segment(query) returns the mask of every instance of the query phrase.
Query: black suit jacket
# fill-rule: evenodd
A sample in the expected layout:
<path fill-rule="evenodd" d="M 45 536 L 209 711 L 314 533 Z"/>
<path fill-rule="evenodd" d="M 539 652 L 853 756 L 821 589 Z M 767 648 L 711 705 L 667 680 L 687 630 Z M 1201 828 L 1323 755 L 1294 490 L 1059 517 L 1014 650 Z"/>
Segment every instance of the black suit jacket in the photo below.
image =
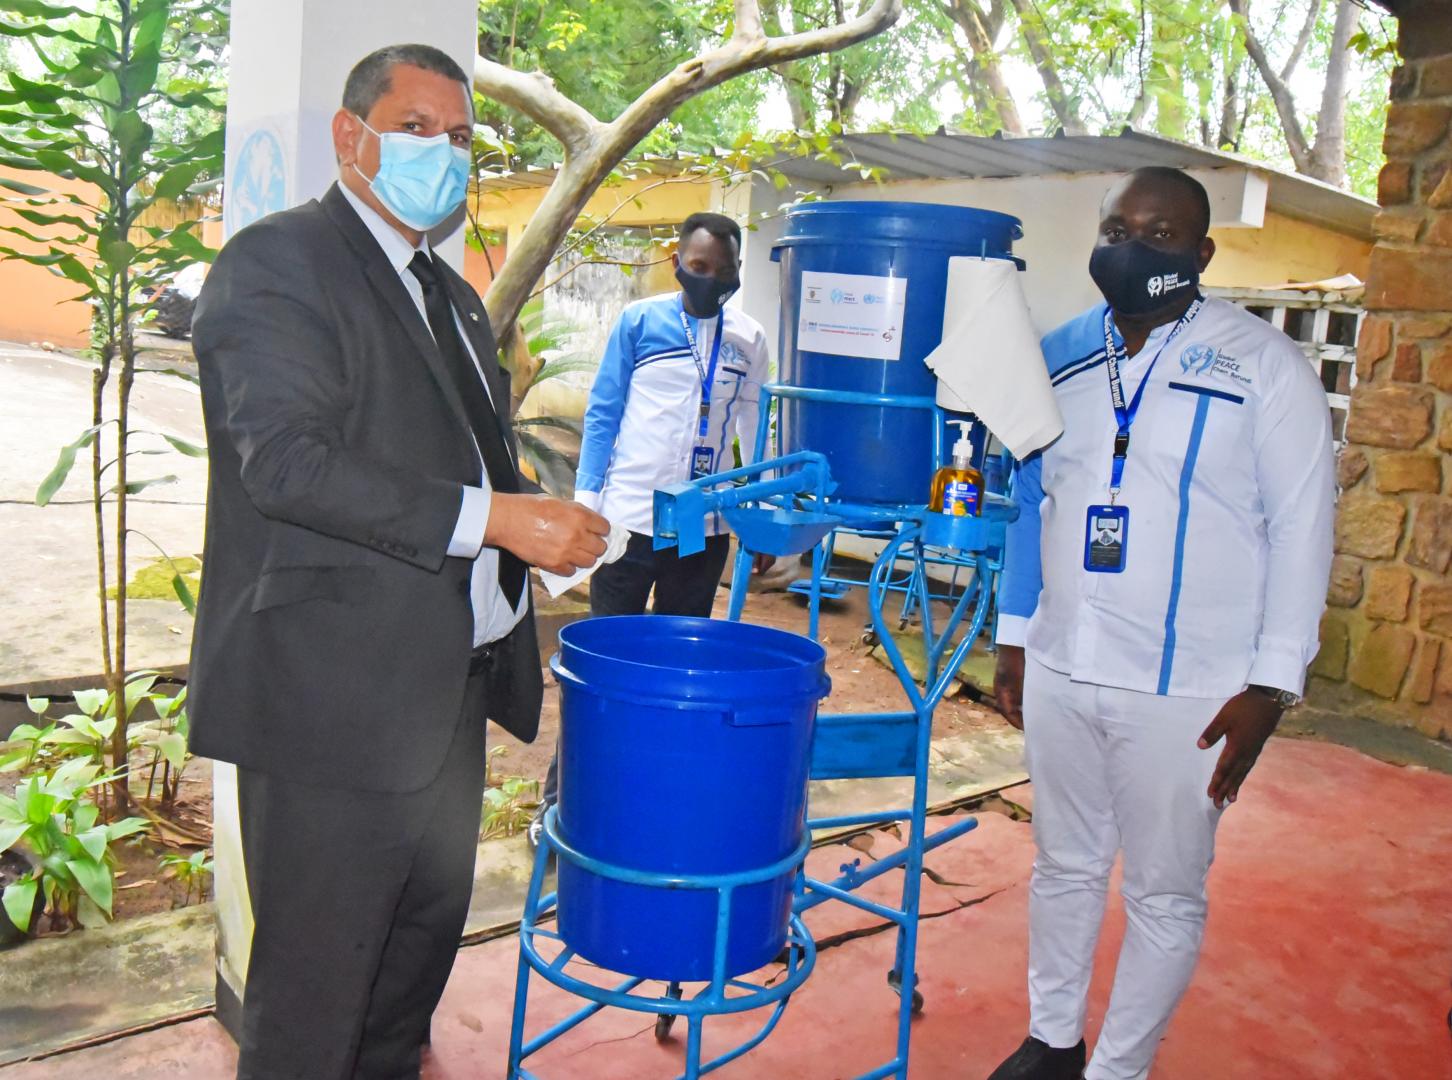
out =
<path fill-rule="evenodd" d="M 371 233 L 335 185 L 321 200 L 270 216 L 237 233 L 221 251 L 198 300 L 193 330 L 211 460 L 203 577 L 193 641 L 189 698 L 192 750 L 202 755 L 306 782 L 379 791 L 415 791 L 436 776 L 458 721 L 472 645 L 471 561 L 445 556 L 460 509 L 460 485 L 481 483 L 483 472 L 458 395 L 422 317 Z M 531 613 L 497 648 L 487 699 L 489 717 L 528 742 L 537 730 L 543 679 Z M 495 401 L 506 415 L 511 394 L 484 308 L 471 287 L 448 266 L 440 266 Z"/>

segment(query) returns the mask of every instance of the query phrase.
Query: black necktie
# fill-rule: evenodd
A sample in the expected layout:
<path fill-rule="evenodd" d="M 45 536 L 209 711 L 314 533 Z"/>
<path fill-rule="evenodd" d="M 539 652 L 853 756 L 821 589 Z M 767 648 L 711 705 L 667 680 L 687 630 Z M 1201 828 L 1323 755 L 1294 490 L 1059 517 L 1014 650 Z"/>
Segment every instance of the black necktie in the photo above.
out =
<path fill-rule="evenodd" d="M 497 492 L 515 493 L 519 491 L 516 471 L 505 444 L 501 423 L 481 380 L 480 374 L 457 329 L 453 309 L 438 271 L 429 255 L 419 250 L 408 267 L 422 285 L 427 320 L 464 408 L 482 457 L 491 488 Z M 522 595 L 526 577 L 525 564 L 516 556 L 501 548 L 499 553 L 498 585 L 511 606 L 517 606 Z"/>

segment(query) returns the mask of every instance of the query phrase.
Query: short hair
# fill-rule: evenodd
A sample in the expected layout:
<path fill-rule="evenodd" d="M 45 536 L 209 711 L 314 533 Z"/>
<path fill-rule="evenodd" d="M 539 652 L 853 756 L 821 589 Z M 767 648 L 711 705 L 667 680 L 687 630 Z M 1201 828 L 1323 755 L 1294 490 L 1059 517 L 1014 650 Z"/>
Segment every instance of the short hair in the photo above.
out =
<path fill-rule="evenodd" d="M 696 212 L 685 218 L 680 230 L 680 246 L 683 247 L 691 235 L 698 230 L 704 230 L 720 240 L 734 241 L 739 255 L 742 244 L 742 236 L 740 226 L 731 218 L 722 214 L 707 212 Z"/>
<path fill-rule="evenodd" d="M 1195 206 L 1199 236 L 1203 239 L 1209 232 L 1211 221 L 1211 207 L 1207 190 L 1200 182 L 1183 170 L 1166 166 L 1145 166 L 1134 170 L 1130 175 L 1131 182 L 1141 179 L 1145 179 L 1177 186 L 1191 199 Z"/>
<path fill-rule="evenodd" d="M 366 118 L 380 97 L 390 91 L 392 68 L 400 63 L 442 75 L 461 83 L 468 89 L 472 90 L 470 78 L 453 58 L 438 48 L 424 44 L 399 44 L 381 48 L 366 56 L 353 67 L 346 80 L 343 93 L 342 106 L 360 118 Z M 472 91 L 469 97 L 472 106 Z"/>

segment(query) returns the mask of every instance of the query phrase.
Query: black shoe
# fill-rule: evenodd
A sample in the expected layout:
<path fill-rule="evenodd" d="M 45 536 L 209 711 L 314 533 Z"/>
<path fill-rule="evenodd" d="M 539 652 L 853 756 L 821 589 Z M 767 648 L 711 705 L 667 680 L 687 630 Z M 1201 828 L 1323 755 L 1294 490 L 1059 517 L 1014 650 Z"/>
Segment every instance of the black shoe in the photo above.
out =
<path fill-rule="evenodd" d="M 1086 1048 L 1083 1040 L 1071 1048 L 1056 1049 L 1033 1037 L 1028 1037 L 1022 1045 L 991 1074 L 988 1080 L 1081 1080 L 1086 1064 Z"/>

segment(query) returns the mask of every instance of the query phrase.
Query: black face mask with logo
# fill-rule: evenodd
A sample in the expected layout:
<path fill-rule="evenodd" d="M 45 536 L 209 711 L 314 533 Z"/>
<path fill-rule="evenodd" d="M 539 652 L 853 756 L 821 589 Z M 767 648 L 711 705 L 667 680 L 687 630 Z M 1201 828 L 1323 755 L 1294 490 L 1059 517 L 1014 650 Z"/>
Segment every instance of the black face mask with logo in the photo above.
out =
<path fill-rule="evenodd" d="M 699 318 L 714 318 L 725 303 L 740 287 L 739 278 L 723 280 L 712 275 L 693 272 L 683 265 L 678 265 L 674 273 L 689 303 L 690 313 Z"/>
<path fill-rule="evenodd" d="M 1089 269 L 1092 278 L 1113 310 L 1126 315 L 1143 315 L 1162 309 L 1185 296 L 1194 294 L 1199 281 L 1198 248 L 1176 251 L 1159 249 L 1137 240 L 1128 240 L 1120 243 L 1095 247 L 1091 255 Z"/>

